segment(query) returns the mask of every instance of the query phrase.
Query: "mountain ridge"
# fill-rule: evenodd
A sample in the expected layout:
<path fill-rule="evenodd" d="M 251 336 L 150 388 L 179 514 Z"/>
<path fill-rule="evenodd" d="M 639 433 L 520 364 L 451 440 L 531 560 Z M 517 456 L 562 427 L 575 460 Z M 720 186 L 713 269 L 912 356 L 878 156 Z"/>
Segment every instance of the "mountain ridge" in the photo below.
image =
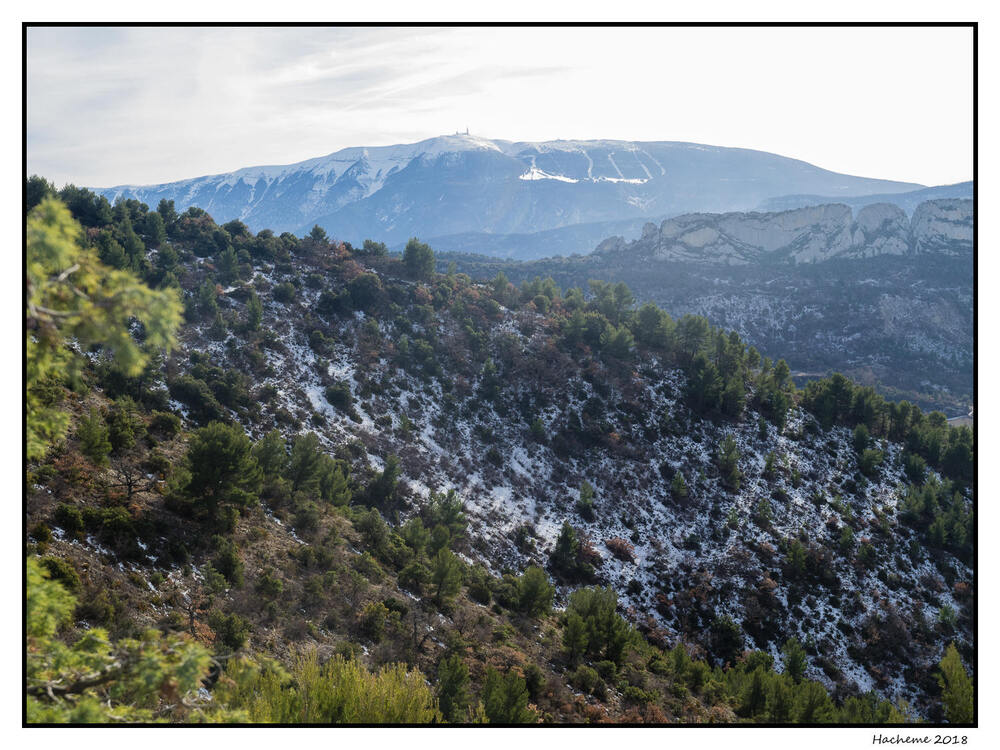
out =
<path fill-rule="evenodd" d="M 239 218 L 253 228 L 302 233 L 318 223 L 332 235 L 353 242 L 372 236 L 394 244 L 414 235 L 431 237 L 470 232 L 509 234 L 549 230 L 570 225 L 694 211 L 751 209 L 768 198 L 795 193 L 819 193 L 844 196 L 922 188 L 915 184 L 844 175 L 791 158 L 754 150 L 669 141 L 566 140 L 534 142 L 492 139 L 456 134 L 408 144 L 373 147 L 351 147 L 293 164 L 247 167 L 224 173 L 152 185 L 121 185 L 95 190 L 113 202 L 120 197 L 135 198 L 154 206 L 160 200 L 174 200 L 179 211 L 196 204 L 221 222 Z"/>

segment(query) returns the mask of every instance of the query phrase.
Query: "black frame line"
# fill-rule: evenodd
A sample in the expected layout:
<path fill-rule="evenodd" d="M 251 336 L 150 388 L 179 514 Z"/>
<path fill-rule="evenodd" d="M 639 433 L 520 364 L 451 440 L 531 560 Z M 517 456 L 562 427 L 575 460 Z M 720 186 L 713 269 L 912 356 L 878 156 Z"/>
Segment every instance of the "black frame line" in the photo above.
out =
<path fill-rule="evenodd" d="M 78 28 L 102 27 L 153 28 L 790 28 L 971 28 L 972 35 L 973 142 L 973 410 L 979 417 L 978 338 L 979 243 L 978 236 L 978 21 L 682 21 L 373 21 L 315 22 L 275 21 L 271 22 L 173 21 L 24 21 L 22 26 L 22 210 L 26 203 L 27 153 L 27 56 L 28 28 Z M 27 701 L 22 699 L 22 728 L 190 728 L 439 728 L 482 728 L 557 729 L 561 728 L 742 729 L 883 729 L 896 734 L 931 729 L 974 729 L 979 727 L 979 544 L 979 421 L 977 417 L 973 422 L 974 457 L 973 504 L 976 543 L 973 554 L 973 634 L 976 645 L 974 659 L 974 723 L 968 724 L 927 723 L 917 725 L 841 724 L 650 724 L 628 723 L 606 724 L 471 725 L 383 724 L 173 724 L 151 723 L 83 725 L 79 724 L 27 723 Z M 27 639 L 26 594 L 27 580 L 26 569 L 22 565 L 22 644 Z M 22 540 L 27 534 L 27 482 L 22 477 Z M 27 388 L 26 328 L 22 337 L 22 380 Z M 22 456 L 26 456 L 27 436 L 27 411 L 22 410 Z M 22 273 L 26 263 L 26 223 L 22 223 Z M 27 677 L 27 655 L 22 651 L 22 680 Z M 22 285 L 22 309 L 27 305 L 27 288 Z"/>

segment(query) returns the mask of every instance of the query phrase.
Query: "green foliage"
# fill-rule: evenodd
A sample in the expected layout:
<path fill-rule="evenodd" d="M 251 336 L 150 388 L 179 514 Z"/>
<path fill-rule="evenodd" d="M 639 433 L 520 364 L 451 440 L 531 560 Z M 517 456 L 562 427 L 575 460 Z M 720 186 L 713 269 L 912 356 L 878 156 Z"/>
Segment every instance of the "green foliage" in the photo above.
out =
<path fill-rule="evenodd" d="M 709 640 L 713 654 L 723 663 L 735 663 L 743 649 L 743 634 L 739 626 L 728 615 L 715 618 L 710 627 Z"/>
<path fill-rule="evenodd" d="M 852 443 L 855 452 L 860 456 L 868 448 L 871 442 L 871 438 L 868 428 L 863 424 L 858 424 L 854 430 Z"/>
<path fill-rule="evenodd" d="M 941 688 L 945 715 L 949 723 L 956 724 L 970 724 L 974 722 L 974 691 L 973 684 L 962 663 L 955 645 L 951 643 L 947 648 L 939 664 L 939 670 L 938 683 Z"/>
<path fill-rule="evenodd" d="M 327 387 L 324 394 L 326 399 L 331 405 L 349 415 L 356 415 L 352 395 L 349 384 L 345 382 L 339 382 Z"/>
<path fill-rule="evenodd" d="M 252 453 L 250 440 L 239 426 L 214 422 L 192 434 L 186 457 L 190 476 L 184 491 L 198 508 L 203 508 L 211 521 L 219 518 L 220 510 L 226 507 L 241 509 L 256 501 L 256 494 L 260 485 L 260 470 Z"/>
<path fill-rule="evenodd" d="M 403 254 L 403 262 L 407 270 L 413 277 L 423 279 L 429 278 L 433 272 L 435 264 L 433 251 L 430 246 L 414 237 L 408 241 Z"/>
<path fill-rule="evenodd" d="M 81 587 L 81 582 L 75 568 L 72 563 L 65 559 L 54 557 L 42 557 L 39 561 L 51 580 L 62 585 L 71 593 L 75 593 L 79 591 Z"/>
<path fill-rule="evenodd" d="M 428 524 L 435 527 L 442 526 L 447 529 L 452 540 L 461 539 L 465 535 L 468 524 L 464 503 L 455 490 L 451 489 L 444 493 L 432 493 L 425 514 Z"/>
<path fill-rule="evenodd" d="M 169 348 L 175 344 L 174 333 L 181 320 L 181 303 L 174 290 L 152 291 L 129 272 L 110 269 L 101 263 L 92 249 L 81 247 L 81 229 L 63 205 L 53 198 L 45 198 L 28 216 L 25 265 L 26 385 L 25 401 L 28 459 L 37 459 L 44 455 L 50 445 L 64 437 L 69 417 L 47 398 L 42 386 L 51 379 L 75 378 L 80 368 L 80 359 L 67 345 L 71 340 L 83 351 L 99 345 L 111 354 L 114 361 L 128 375 L 139 374 L 148 362 L 148 348 Z M 128 326 L 133 317 L 143 325 L 146 349 L 133 339 Z"/>
<path fill-rule="evenodd" d="M 382 293 L 382 282 L 376 274 L 370 272 L 366 272 L 359 275 L 348 283 L 347 288 L 353 307 L 358 310 L 369 310 L 377 303 Z"/>
<path fill-rule="evenodd" d="M 154 411 L 151 416 L 149 427 L 150 431 L 168 439 L 176 436 L 181 431 L 181 419 L 175 414 L 170 412 Z"/>
<path fill-rule="evenodd" d="M 249 620 L 235 613 L 225 614 L 218 610 L 214 610 L 208 617 L 208 624 L 215 632 L 216 640 L 227 648 L 235 651 L 241 649 L 245 646 L 251 631 L 251 624 Z"/>
<path fill-rule="evenodd" d="M 270 431 L 252 447 L 252 454 L 258 466 L 265 481 L 272 481 L 284 476 L 289 459 L 286 443 L 284 438 L 277 429 Z"/>
<path fill-rule="evenodd" d="M 915 454 L 909 453 L 904 454 L 904 471 L 908 480 L 913 484 L 918 485 L 923 484 L 926 476 L 926 461 L 921 457 Z"/>
<path fill-rule="evenodd" d="M 884 457 L 881 451 L 873 449 L 865 449 L 861 454 L 858 460 L 858 464 L 860 472 L 868 477 L 873 477 L 877 469 L 883 461 Z"/>
<path fill-rule="evenodd" d="M 805 650 L 796 638 L 793 637 L 786 641 L 782 649 L 784 673 L 788 675 L 796 682 L 800 682 L 804 675 L 807 664 L 807 659 Z"/>
<path fill-rule="evenodd" d="M 53 523 L 64 530 L 71 537 L 78 536 L 85 529 L 83 515 L 78 507 L 64 503 L 61 503 L 56 509 L 53 516 Z"/>
<path fill-rule="evenodd" d="M 678 470 L 674 475 L 671 481 L 670 491 L 672 499 L 676 502 L 681 502 L 687 498 L 689 493 L 683 474 Z"/>
<path fill-rule="evenodd" d="M 388 251 L 385 243 L 375 241 L 371 239 L 365 239 L 361 249 L 362 254 L 379 257 L 387 255 Z"/>
<path fill-rule="evenodd" d="M 570 681 L 573 686 L 582 692 L 592 694 L 601 682 L 600 677 L 596 670 L 585 665 L 581 665 L 571 674 Z"/>
<path fill-rule="evenodd" d="M 513 670 L 504 675 L 488 666 L 482 690 L 482 699 L 486 715 L 491 724 L 502 724 L 507 725 L 536 723 L 538 718 L 536 713 L 527 707 L 529 696 L 525 680 Z"/>
<path fill-rule="evenodd" d="M 735 491 L 739 489 L 742 475 L 738 467 L 738 462 L 740 455 L 735 438 L 730 433 L 720 443 L 716 459 L 723 485 L 729 489 Z"/>
<path fill-rule="evenodd" d="M 472 699 L 472 695 L 469 684 L 469 669 L 457 654 L 445 657 L 439 662 L 437 674 L 437 695 L 440 711 L 446 721 L 453 723 L 462 722 L 467 716 Z"/>
<path fill-rule="evenodd" d="M 372 674 L 358 663 L 338 655 L 320 665 L 315 651 L 295 658 L 289 674 L 273 660 L 254 662 L 247 659 L 233 660 L 226 669 L 231 681 L 221 681 L 216 693 L 220 701 L 232 708 L 244 710 L 251 722 L 319 724 L 411 724 L 436 723 L 441 719 L 432 690 L 419 670 L 408 671 L 402 664 L 387 665 Z"/>
<path fill-rule="evenodd" d="M 319 438 L 314 432 L 308 432 L 293 437 L 291 451 L 285 471 L 285 478 L 289 480 L 293 492 L 317 493 L 320 483 L 320 471 L 322 464 L 323 453 L 321 452 Z"/>
<path fill-rule="evenodd" d="M 213 560 L 213 566 L 234 588 L 241 588 L 244 582 L 244 566 L 237 545 L 230 539 L 217 535 L 212 538 L 212 543 L 216 550 L 216 554 Z"/>
<path fill-rule="evenodd" d="M 367 488 L 368 499 L 372 504 L 385 507 L 394 496 L 400 472 L 398 456 L 390 455 L 386 458 L 384 469 Z"/>
<path fill-rule="evenodd" d="M 370 602 L 363 607 L 358 619 L 358 628 L 362 636 L 376 643 L 380 642 L 385 634 L 386 625 L 392 615 L 398 620 L 398 614 L 390 612 L 383 602 Z"/>
<path fill-rule="evenodd" d="M 431 561 L 431 578 L 430 582 L 434 590 L 433 598 L 438 605 L 445 608 L 461 589 L 463 577 L 463 567 L 461 561 L 445 546 L 440 549 Z"/>
<path fill-rule="evenodd" d="M 566 629 L 574 633 L 569 639 L 564 635 L 564 645 L 571 655 L 582 653 L 596 659 L 602 659 L 621 664 L 629 647 L 637 642 L 637 634 L 632 628 L 616 611 L 617 597 L 613 589 L 601 587 L 578 589 L 570 595 L 566 615 Z M 580 648 L 584 641 L 581 635 L 581 622 L 586 645 Z"/>
<path fill-rule="evenodd" d="M 138 439 L 145 435 L 146 429 L 141 417 L 138 406 L 129 396 L 122 396 L 116 399 L 108 415 L 107 421 L 109 442 L 114 453 L 119 454 L 124 452 L 133 447 Z"/>
<path fill-rule="evenodd" d="M 105 466 L 108 462 L 108 456 L 111 450 L 111 445 L 108 428 L 103 418 L 97 410 L 92 408 L 88 417 L 82 418 L 77 430 L 77 437 L 80 443 L 80 451 L 92 461 L 96 466 Z"/>
<path fill-rule="evenodd" d="M 568 581 L 585 580 L 593 574 L 593 567 L 580 559 L 581 545 L 576 531 L 565 520 L 549 558 L 549 564 L 554 573 Z"/>
<path fill-rule="evenodd" d="M 55 637 L 59 627 L 68 622 L 77 602 L 61 585 L 47 578 L 38 561 L 30 557 L 26 562 L 26 718 L 28 723 L 116 723 L 162 721 L 240 721 L 244 716 L 214 703 L 204 703 L 195 694 L 209 670 L 210 656 L 203 647 L 176 636 L 163 636 L 155 631 L 147 631 L 138 638 L 112 642 L 104 630 L 96 628 L 87 631 L 71 645 Z"/>
<path fill-rule="evenodd" d="M 297 291 L 294 285 L 288 282 L 282 282 L 274 287 L 272 291 L 272 295 L 275 301 L 284 304 L 289 304 L 295 300 Z"/>
<path fill-rule="evenodd" d="M 555 589 L 544 570 L 535 566 L 529 566 L 518 581 L 518 609 L 531 617 L 539 617 L 548 613 L 551 607 Z"/>

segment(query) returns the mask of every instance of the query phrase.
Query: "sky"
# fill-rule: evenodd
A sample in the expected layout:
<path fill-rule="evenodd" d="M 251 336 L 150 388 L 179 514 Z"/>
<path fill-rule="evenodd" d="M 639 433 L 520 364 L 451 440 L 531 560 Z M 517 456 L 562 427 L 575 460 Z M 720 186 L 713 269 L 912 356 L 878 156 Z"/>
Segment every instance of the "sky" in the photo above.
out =
<path fill-rule="evenodd" d="M 586 139 L 671 140 L 760 149 L 800 159 L 837 172 L 933 185 L 972 179 L 972 30 L 955 28 L 41 28 L 27 30 L 27 169 L 55 182 L 100 187 L 164 182 L 265 164 L 287 164 L 350 147 L 405 143 L 467 129 L 474 135 L 511 140 Z"/>

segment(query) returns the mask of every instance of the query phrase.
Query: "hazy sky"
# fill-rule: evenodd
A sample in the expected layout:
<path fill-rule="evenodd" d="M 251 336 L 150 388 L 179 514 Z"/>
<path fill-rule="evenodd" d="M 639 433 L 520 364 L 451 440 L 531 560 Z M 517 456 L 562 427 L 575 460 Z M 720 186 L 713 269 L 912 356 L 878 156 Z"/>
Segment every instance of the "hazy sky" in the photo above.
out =
<path fill-rule="evenodd" d="M 970 29 L 736 28 L 345 28 L 339 29 L 33 28 L 28 31 L 28 170 L 57 182 L 94 186 L 153 183 L 228 171 L 245 166 L 292 163 L 347 147 L 409 142 L 469 128 L 472 134 L 510 140 L 575 139 L 682 140 L 771 151 L 844 173 L 930 184 L 952 183 L 972 178 L 972 57 Z"/>

